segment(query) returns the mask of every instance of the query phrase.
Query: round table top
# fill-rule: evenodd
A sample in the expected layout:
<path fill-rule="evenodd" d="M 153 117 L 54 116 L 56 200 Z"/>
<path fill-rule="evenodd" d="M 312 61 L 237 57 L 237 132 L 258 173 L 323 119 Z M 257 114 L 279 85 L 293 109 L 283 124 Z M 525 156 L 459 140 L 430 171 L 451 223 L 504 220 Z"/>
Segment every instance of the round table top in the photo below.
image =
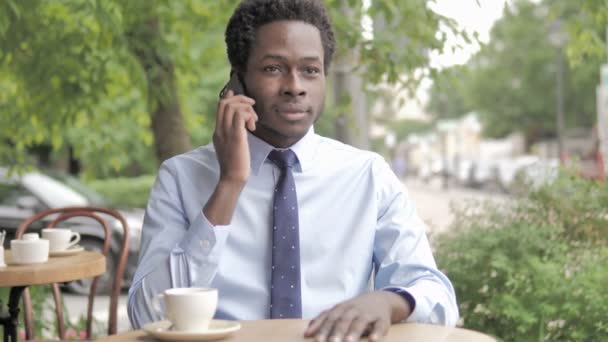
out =
<path fill-rule="evenodd" d="M 106 259 L 100 252 L 85 251 L 79 252 L 73 255 L 56 257 L 49 257 L 48 261 L 44 263 L 21 265 L 12 264 L 11 252 L 8 249 L 5 253 L 5 259 L 6 267 L 0 267 L 0 287 L 27 286 L 71 281 L 96 276 L 104 273 L 106 269 Z"/>
<path fill-rule="evenodd" d="M 388 334 L 382 341 L 386 342 L 409 341 L 442 342 L 488 342 L 497 341 L 493 337 L 471 330 L 433 325 L 405 323 L 393 325 Z M 276 320 L 241 321 L 241 329 L 221 341 L 232 342 L 254 342 L 258 341 L 273 342 L 298 341 L 310 341 L 314 339 L 304 339 L 303 334 L 308 324 L 309 320 Z M 156 341 L 153 337 L 148 335 L 144 330 L 137 330 L 106 337 L 98 340 L 111 342 Z M 364 337 L 361 341 L 368 341 Z"/>

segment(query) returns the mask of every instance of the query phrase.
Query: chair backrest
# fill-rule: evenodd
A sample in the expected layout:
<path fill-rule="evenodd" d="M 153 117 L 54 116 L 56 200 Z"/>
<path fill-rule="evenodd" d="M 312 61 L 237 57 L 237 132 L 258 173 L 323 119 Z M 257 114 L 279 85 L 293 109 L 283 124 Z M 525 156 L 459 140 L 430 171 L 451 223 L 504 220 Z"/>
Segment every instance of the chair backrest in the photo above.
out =
<path fill-rule="evenodd" d="M 108 215 L 119 221 L 122 227 L 122 242 L 119 253 L 118 263 L 112 276 L 114 280 L 111 291 L 107 334 L 111 335 L 117 333 L 117 313 L 123 275 L 125 271 L 128 254 L 129 235 L 127 222 L 119 212 L 113 209 L 99 207 L 85 206 L 83 207 L 69 207 L 45 210 L 30 217 L 20 224 L 16 233 L 16 238 L 20 238 L 29 227 L 34 223 L 45 219 L 50 220 L 50 215 L 56 215 L 46 227 L 56 227 L 58 223 L 77 217 L 87 217 L 97 221 L 104 231 L 103 255 L 107 257 L 110 250 L 112 231 L 103 215 Z M 58 284 L 52 284 L 53 296 L 55 300 L 59 338 L 65 339 L 65 325 L 60 292 Z M 24 299 L 26 339 L 34 339 L 34 334 L 31 299 L 27 290 L 23 294 Z M 89 293 L 87 311 L 87 337 L 91 339 L 93 318 L 93 307 L 99 276 L 94 278 Z"/>

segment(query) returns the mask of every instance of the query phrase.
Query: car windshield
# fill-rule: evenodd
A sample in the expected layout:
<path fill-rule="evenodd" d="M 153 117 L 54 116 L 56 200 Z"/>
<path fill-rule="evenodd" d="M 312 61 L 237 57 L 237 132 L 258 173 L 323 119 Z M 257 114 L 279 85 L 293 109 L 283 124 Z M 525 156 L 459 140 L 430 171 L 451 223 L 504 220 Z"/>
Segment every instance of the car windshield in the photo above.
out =
<path fill-rule="evenodd" d="M 89 205 L 97 206 L 101 206 L 103 207 L 107 205 L 107 201 L 103 196 L 87 186 L 75 177 L 71 176 L 71 175 L 51 170 L 45 170 L 44 173 L 55 180 L 61 182 L 72 190 L 85 197 Z"/>

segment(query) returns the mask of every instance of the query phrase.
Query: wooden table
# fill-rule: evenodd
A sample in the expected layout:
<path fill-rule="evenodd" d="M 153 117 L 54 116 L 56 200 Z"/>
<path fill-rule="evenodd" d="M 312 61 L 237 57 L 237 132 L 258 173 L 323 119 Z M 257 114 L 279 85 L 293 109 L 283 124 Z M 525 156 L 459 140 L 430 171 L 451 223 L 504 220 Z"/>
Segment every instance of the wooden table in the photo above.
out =
<path fill-rule="evenodd" d="M 309 321 L 305 320 L 261 320 L 257 321 L 241 321 L 241 329 L 221 341 L 232 342 L 255 342 L 260 341 L 268 342 L 313 341 L 313 339 L 304 339 L 303 334 Z M 383 342 L 412 341 L 439 342 L 492 342 L 497 340 L 492 337 L 478 332 L 465 329 L 422 324 L 394 324 Z M 110 342 L 129 342 L 158 341 L 151 336 L 148 336 L 144 330 L 136 330 L 130 332 L 109 336 L 99 340 Z M 364 337 L 361 341 L 368 341 Z"/>
<path fill-rule="evenodd" d="M 19 302 L 22 294 L 27 286 L 53 283 L 66 282 L 93 277 L 104 273 L 106 269 L 106 258 L 100 253 L 96 252 L 84 251 L 70 256 L 50 257 L 47 262 L 38 264 L 20 265 L 12 264 L 12 257 L 10 251 L 5 251 L 5 260 L 7 267 L 0 268 L 0 287 L 11 287 L 7 313 L 2 312 L 3 306 L 0 300 L 0 322 L 4 327 L 4 342 L 17 341 L 17 330 L 19 310 Z"/>

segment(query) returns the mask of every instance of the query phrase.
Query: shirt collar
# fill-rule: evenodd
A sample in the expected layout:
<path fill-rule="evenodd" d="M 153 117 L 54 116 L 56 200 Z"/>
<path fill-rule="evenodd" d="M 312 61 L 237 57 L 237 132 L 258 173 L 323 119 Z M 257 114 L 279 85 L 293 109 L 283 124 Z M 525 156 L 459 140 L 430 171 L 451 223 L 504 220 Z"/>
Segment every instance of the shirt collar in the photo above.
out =
<path fill-rule="evenodd" d="M 295 153 L 298 158 L 299 163 L 295 170 L 301 172 L 311 167 L 312 163 L 318 144 L 318 137 L 315 133 L 312 125 L 307 134 L 289 148 Z M 269 154 L 275 147 L 267 143 L 254 135 L 250 132 L 248 132 L 248 138 L 250 154 L 250 160 L 252 173 L 257 175 L 258 171 L 266 160 Z"/>

